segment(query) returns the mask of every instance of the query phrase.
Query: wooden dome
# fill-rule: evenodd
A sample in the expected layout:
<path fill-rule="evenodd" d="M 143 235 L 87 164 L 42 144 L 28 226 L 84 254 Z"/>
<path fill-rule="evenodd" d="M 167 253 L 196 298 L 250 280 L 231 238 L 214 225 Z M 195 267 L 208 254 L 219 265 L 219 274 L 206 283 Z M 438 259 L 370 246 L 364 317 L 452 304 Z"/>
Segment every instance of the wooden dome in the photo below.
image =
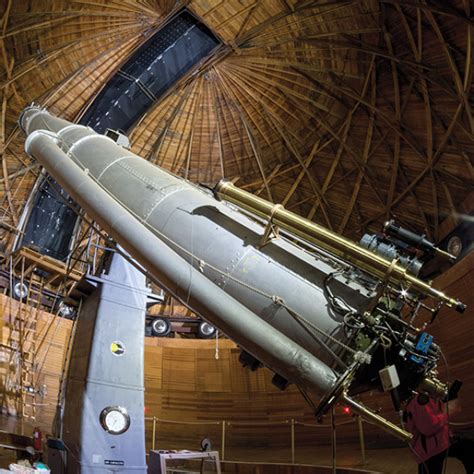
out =
<path fill-rule="evenodd" d="M 474 123 L 470 94 L 472 83 L 472 13 L 469 1 L 381 0 L 314 1 L 308 0 L 193 0 L 177 2 L 169 0 L 11 0 L 3 2 L 1 79 L 2 107 L 0 140 L 2 155 L 2 229 L 4 244 L 14 231 L 39 168 L 23 152 L 24 137 L 15 124 L 23 107 L 34 101 L 69 119 L 77 119 L 126 59 L 178 9 L 185 7 L 200 20 L 223 42 L 214 53 L 171 87 L 130 132 L 134 152 L 192 181 L 212 184 L 224 176 L 243 187 L 337 231 L 358 238 L 366 229 L 379 230 L 382 222 L 390 217 L 438 242 L 453 228 L 459 214 L 470 212 Z"/>

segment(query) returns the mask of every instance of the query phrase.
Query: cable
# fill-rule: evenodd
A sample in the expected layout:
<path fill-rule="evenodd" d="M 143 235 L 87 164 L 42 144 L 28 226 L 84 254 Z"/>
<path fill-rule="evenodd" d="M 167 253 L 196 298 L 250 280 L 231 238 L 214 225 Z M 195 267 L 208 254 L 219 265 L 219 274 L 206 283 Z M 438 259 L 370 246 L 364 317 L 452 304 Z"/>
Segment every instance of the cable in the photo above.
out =
<path fill-rule="evenodd" d="M 316 331 L 322 335 L 326 337 L 332 342 L 340 346 L 351 353 L 355 354 L 358 352 L 353 349 L 345 344 L 341 341 L 335 338 L 330 334 L 320 328 L 311 322 L 306 319 L 295 310 L 290 307 L 283 302 L 282 301 L 281 306 L 283 307 L 291 314 L 295 316 Z"/>
<path fill-rule="evenodd" d="M 323 289 L 326 297 L 328 301 L 331 305 L 333 309 L 340 313 L 346 313 L 355 314 L 356 312 L 343 298 L 334 296 L 330 288 L 329 283 L 333 280 L 336 275 L 341 275 L 341 272 L 334 272 L 328 274 L 323 281 Z"/>
<path fill-rule="evenodd" d="M 328 339 L 344 348 L 346 350 L 354 354 L 358 351 L 355 351 L 351 348 L 340 341 L 334 338 L 330 335 L 325 332 L 299 314 L 288 306 L 283 302 L 279 304 L 286 309 L 291 316 L 300 321 L 304 323 L 315 331 L 329 338 Z M 333 357 L 343 368 L 347 369 L 347 364 L 342 361 L 338 355 L 334 353 L 332 349 L 323 341 L 313 334 L 313 336 Z"/>
<path fill-rule="evenodd" d="M 383 322 L 390 332 L 398 344 L 409 353 L 415 356 L 425 360 L 430 361 L 433 363 L 437 363 L 437 359 L 433 356 L 426 355 L 424 354 L 420 354 L 414 351 L 410 348 L 405 345 L 405 341 L 402 340 L 402 338 L 398 337 L 393 329 L 387 322 L 388 321 L 383 321 Z"/>

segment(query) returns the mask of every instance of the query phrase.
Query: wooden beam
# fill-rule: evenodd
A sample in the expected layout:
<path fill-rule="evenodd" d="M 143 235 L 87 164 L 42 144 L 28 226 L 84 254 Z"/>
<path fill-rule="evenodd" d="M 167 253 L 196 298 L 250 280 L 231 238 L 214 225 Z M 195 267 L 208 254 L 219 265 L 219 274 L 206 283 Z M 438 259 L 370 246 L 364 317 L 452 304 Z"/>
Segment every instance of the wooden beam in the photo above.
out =
<path fill-rule="evenodd" d="M 474 120 L 468 95 L 466 91 L 455 61 L 447 44 L 443 34 L 432 12 L 424 10 L 427 17 L 440 42 L 452 73 L 453 81 L 460 101 L 463 105 L 469 121 L 471 133 L 474 133 Z M 469 31 L 472 25 L 468 25 Z M 470 52 L 470 47 L 468 47 L 468 52 Z"/>
<path fill-rule="evenodd" d="M 257 7 L 261 4 L 261 0 L 257 0 L 252 6 L 252 7 L 245 18 L 235 36 L 236 47 L 238 47 L 237 44 L 239 42 L 239 38 L 247 26 L 255 11 Z"/>
<path fill-rule="evenodd" d="M 343 124 L 332 138 L 334 139 L 342 134 L 342 136 L 339 140 L 339 145 L 334 159 L 323 183 L 322 190 L 324 196 L 329 187 L 340 161 L 342 154 L 345 149 L 347 140 L 353 117 L 360 105 L 360 101 L 356 103 L 348 113 Z M 372 57 L 371 63 L 368 69 L 361 92 L 361 96 L 365 97 L 369 83 L 372 68 L 374 67 L 374 57 Z M 319 202 L 315 202 L 309 212 L 307 216 L 308 219 L 312 219 L 319 206 Z"/>
<path fill-rule="evenodd" d="M 245 110 L 243 104 L 236 106 L 239 113 L 239 117 L 244 127 L 246 133 L 254 156 L 266 190 L 269 200 L 273 203 L 273 197 L 265 175 L 264 167 L 258 149 L 258 145 L 254 138 L 253 134 L 249 126 L 249 124 L 246 118 L 248 115 Z M 234 91 L 228 89 L 232 96 L 236 99 L 238 98 L 235 95 Z M 236 103 L 239 103 L 238 99 Z"/>
<path fill-rule="evenodd" d="M 323 216 L 329 228 L 333 231 L 334 227 L 328 209 L 328 205 L 327 201 L 321 192 L 320 186 L 315 177 L 310 173 L 297 149 L 292 142 L 290 137 L 286 134 L 284 125 L 281 122 L 276 116 L 272 117 L 266 108 L 263 103 L 265 114 L 280 135 L 289 152 L 296 158 L 307 178 L 315 196 L 320 203 Z"/>
<path fill-rule="evenodd" d="M 5 87 L 3 91 L 0 130 L 0 159 L 2 164 L 3 180 L 4 189 L 10 211 L 15 228 L 18 226 L 18 214 L 13 202 L 9 176 L 6 152 L 6 139 L 5 135 L 6 115 L 8 103 L 8 87 Z M 2 53 L 4 58 L 7 77 L 11 77 L 14 64 L 14 57 L 10 61 L 7 55 L 4 39 L 2 37 L 1 42 Z M 2 19 L 2 34 L 4 38 L 7 29 L 9 18 L 9 14 L 11 10 L 12 0 L 9 0 L 7 6 L 5 13 Z"/>
<path fill-rule="evenodd" d="M 322 39 L 312 40 L 305 40 L 305 38 L 300 38 L 301 41 L 306 41 L 311 44 L 323 45 L 329 48 L 337 48 L 352 49 L 370 55 L 374 54 L 382 58 L 395 61 L 398 65 L 404 69 L 410 74 L 414 74 L 417 76 L 423 76 L 429 81 L 441 88 L 448 96 L 456 97 L 456 90 L 447 82 L 443 76 L 439 74 L 430 66 L 423 64 L 417 64 L 416 62 L 404 59 L 397 56 L 391 55 L 386 51 L 351 37 L 347 37 L 344 41 L 336 40 L 326 40 Z"/>
<path fill-rule="evenodd" d="M 194 131 L 196 119 L 200 110 L 203 93 L 203 81 L 202 76 L 196 81 L 199 85 L 197 96 L 190 112 L 192 116 L 189 135 L 189 139 L 187 152 L 185 173 L 184 175 L 185 179 L 189 179 L 189 174 L 190 168 L 192 147 L 194 134 Z M 194 103 L 196 104 L 194 107 Z"/>
<path fill-rule="evenodd" d="M 375 114 L 372 109 L 370 114 L 365 143 L 362 158 L 364 168 L 360 169 L 354 185 L 352 194 L 342 220 L 338 228 L 338 233 L 343 234 L 345 230 L 355 205 L 361 186 L 363 177 L 365 173 L 365 169 L 368 163 L 368 159 L 373 136 Z M 375 107 L 376 101 L 376 71 L 374 67 L 371 67 L 371 80 L 372 84 L 370 101 Z"/>
<path fill-rule="evenodd" d="M 217 136 L 219 156 L 219 160 L 221 173 L 221 177 L 224 178 L 225 176 L 224 155 L 222 139 L 221 123 L 220 112 L 220 108 L 218 98 L 216 85 L 215 74 L 210 72 L 212 80 L 212 84 L 211 88 L 213 100 L 212 101 L 215 113 L 216 121 Z"/>
<path fill-rule="evenodd" d="M 416 8 L 423 11 L 427 11 L 440 14 L 440 15 L 451 16 L 469 25 L 473 25 L 473 20 L 455 8 L 451 7 L 449 3 L 444 1 L 442 3 L 435 0 L 430 0 L 430 4 L 419 0 L 380 0 L 381 3 L 390 4 L 397 6 L 405 6 L 409 7 Z"/>
<path fill-rule="evenodd" d="M 181 113 L 185 103 L 194 89 L 197 84 L 189 82 L 183 90 L 180 96 L 176 105 L 171 112 L 171 113 L 164 123 L 160 133 L 157 136 L 147 157 L 148 160 L 155 164 L 159 162 L 159 157 L 163 143 L 166 137 L 170 127 L 173 122 L 179 113 Z"/>
<path fill-rule="evenodd" d="M 301 181 L 306 174 L 304 170 L 309 168 L 317 151 L 319 146 L 320 140 L 318 140 L 313 146 L 311 151 L 309 155 L 304 162 L 304 167 L 299 173 L 297 177 L 292 184 L 290 188 L 287 192 L 284 198 L 281 202 L 282 206 L 286 206 L 298 187 Z"/>
<path fill-rule="evenodd" d="M 213 67 L 211 71 L 212 76 L 213 80 L 218 109 L 221 111 L 223 121 L 219 123 L 222 125 L 221 132 L 222 157 L 221 166 L 223 169 L 224 165 L 224 148 L 222 138 L 222 134 L 224 126 L 229 140 L 229 144 L 232 151 L 233 157 L 236 158 L 239 156 L 239 152 L 235 150 L 234 143 L 231 139 L 231 135 L 228 122 L 224 118 L 224 110 L 227 110 L 227 113 L 232 117 L 232 121 L 234 125 L 235 129 L 237 129 L 237 124 L 234 115 L 234 111 L 230 105 L 228 104 L 225 91 L 225 87 L 222 82 L 216 67 Z"/>

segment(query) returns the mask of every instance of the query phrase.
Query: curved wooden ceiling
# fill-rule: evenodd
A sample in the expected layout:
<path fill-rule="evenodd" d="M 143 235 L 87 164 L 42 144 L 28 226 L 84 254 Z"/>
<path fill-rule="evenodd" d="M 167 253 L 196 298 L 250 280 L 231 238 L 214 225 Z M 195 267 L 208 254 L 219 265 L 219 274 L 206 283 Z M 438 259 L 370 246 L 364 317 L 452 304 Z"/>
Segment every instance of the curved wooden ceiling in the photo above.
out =
<path fill-rule="evenodd" d="M 0 132 L 3 206 L 1 224 L 5 239 L 16 225 L 38 169 L 22 151 L 24 138 L 15 126 L 20 110 L 32 100 L 48 106 L 54 113 L 76 120 L 124 60 L 176 10 L 185 5 L 224 41 L 218 51 L 175 85 L 140 121 L 130 134 L 134 152 L 192 181 L 213 184 L 223 176 L 246 188 L 337 231 L 358 238 L 366 229 L 379 230 L 382 222 L 389 216 L 437 241 L 448 231 L 443 221 L 466 210 L 466 203 L 472 202 L 472 161 L 474 154 L 474 121 L 470 94 L 472 86 L 472 13 L 469 0 L 448 2 L 420 0 L 191 0 L 183 3 L 170 0 L 8 0 L 2 18 L 2 115 Z"/>

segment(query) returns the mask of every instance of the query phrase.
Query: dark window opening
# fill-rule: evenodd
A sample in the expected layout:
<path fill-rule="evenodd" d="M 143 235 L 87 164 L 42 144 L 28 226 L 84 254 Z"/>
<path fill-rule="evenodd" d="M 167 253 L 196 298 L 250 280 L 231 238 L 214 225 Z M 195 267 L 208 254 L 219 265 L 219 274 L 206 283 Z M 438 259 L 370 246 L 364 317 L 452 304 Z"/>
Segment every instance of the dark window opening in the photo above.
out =
<path fill-rule="evenodd" d="M 72 236 L 77 220 L 77 215 L 75 210 L 71 207 L 72 201 L 68 196 L 66 192 L 59 187 L 51 177 L 47 177 L 42 181 L 36 194 L 20 246 L 30 247 L 42 254 L 47 255 L 61 261 L 66 261 L 69 255 Z"/>
<path fill-rule="evenodd" d="M 100 93 L 79 122 L 89 126 L 99 133 L 104 133 L 107 128 L 127 132 L 166 91 L 200 61 L 211 53 L 220 42 L 212 32 L 187 11 L 183 10 L 156 33 L 130 58 L 112 78 Z"/>

